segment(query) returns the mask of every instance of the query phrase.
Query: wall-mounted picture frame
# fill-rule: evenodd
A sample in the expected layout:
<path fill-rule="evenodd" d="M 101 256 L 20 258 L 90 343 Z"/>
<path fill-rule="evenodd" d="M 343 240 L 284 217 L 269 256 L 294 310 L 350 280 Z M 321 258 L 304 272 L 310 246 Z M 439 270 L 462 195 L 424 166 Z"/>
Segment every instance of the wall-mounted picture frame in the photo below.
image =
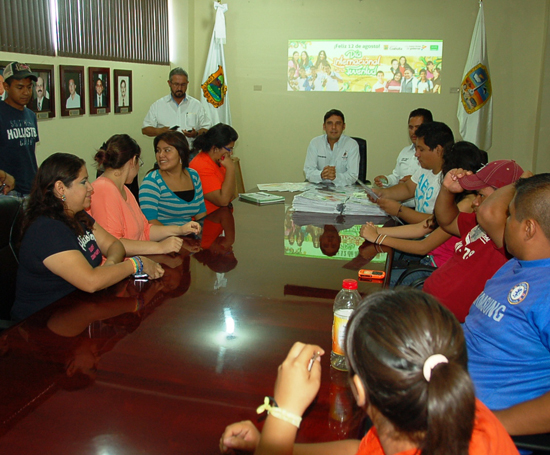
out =
<path fill-rule="evenodd" d="M 35 112 L 39 120 L 55 117 L 55 94 L 54 65 L 49 65 L 29 64 L 33 74 L 37 76 L 37 80 L 34 84 L 33 93 L 33 98 L 27 107 Z"/>
<path fill-rule="evenodd" d="M 85 89 L 84 70 L 84 66 L 77 66 L 59 65 L 60 75 L 60 104 L 61 116 L 77 116 L 82 115 L 86 112 L 85 101 L 86 94 Z"/>
<path fill-rule="evenodd" d="M 27 107 L 35 112 L 38 119 L 45 119 L 55 117 L 55 92 L 54 65 L 42 65 L 29 63 L 30 70 L 37 78 L 37 82 L 33 82 L 33 93 L 32 98 Z M 3 70 L 11 62 L 5 61 L 0 61 L 0 101 L 6 98 L 7 94 L 4 90 L 3 84 Z"/>
<path fill-rule="evenodd" d="M 132 70 L 114 70 L 114 93 L 115 113 L 132 113 Z"/>
<path fill-rule="evenodd" d="M 111 99 L 110 95 L 111 91 L 110 74 L 110 68 L 90 67 L 88 69 L 89 80 L 88 78 L 89 86 L 89 106 L 91 115 L 102 114 L 106 114 L 110 112 L 111 106 Z"/>

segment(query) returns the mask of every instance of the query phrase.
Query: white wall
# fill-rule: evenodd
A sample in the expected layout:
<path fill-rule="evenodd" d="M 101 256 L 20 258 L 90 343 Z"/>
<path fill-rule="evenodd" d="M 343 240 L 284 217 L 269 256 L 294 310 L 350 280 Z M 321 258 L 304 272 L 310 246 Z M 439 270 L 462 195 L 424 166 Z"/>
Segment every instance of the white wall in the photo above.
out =
<path fill-rule="evenodd" d="M 303 180 L 302 168 L 307 146 L 311 138 L 322 133 L 322 115 L 331 108 L 340 108 L 346 114 L 347 134 L 366 138 L 368 142 L 368 177 L 391 171 L 398 151 L 407 143 L 406 121 L 409 111 L 418 107 L 430 108 L 438 120 L 448 123 L 458 137 L 457 107 L 458 95 L 449 93 L 449 87 L 459 87 L 478 9 L 478 0 L 445 1 L 433 0 L 414 2 L 407 0 L 342 0 L 338 2 L 322 2 L 314 0 L 266 0 L 262 1 L 228 0 L 226 60 L 233 124 L 240 136 L 235 152 L 241 159 L 246 188 L 258 183 Z M 402 95 L 390 97 L 384 94 L 287 92 L 285 71 L 288 39 L 381 39 L 385 38 L 401 39 L 440 39 L 444 40 L 443 67 L 444 90 L 441 95 Z M 515 158 L 523 167 L 534 169 L 534 151 L 537 134 L 537 115 L 541 73 L 546 37 L 547 0 L 486 0 L 484 4 L 494 101 L 493 147 L 489 151 L 490 159 Z M 195 1 L 195 76 L 202 76 L 215 16 L 211 1 Z M 262 85 L 262 91 L 253 91 L 254 85 Z"/>

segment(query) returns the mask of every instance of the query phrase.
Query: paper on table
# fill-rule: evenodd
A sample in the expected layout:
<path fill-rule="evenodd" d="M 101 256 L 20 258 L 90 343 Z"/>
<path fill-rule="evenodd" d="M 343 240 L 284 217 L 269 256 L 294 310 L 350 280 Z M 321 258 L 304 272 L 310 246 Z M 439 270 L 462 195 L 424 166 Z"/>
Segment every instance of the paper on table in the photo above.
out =
<path fill-rule="evenodd" d="M 258 184 L 258 189 L 262 191 L 284 191 L 293 192 L 304 191 L 315 185 L 309 182 L 298 182 L 296 183 L 287 182 L 283 183 L 278 183 Z"/>

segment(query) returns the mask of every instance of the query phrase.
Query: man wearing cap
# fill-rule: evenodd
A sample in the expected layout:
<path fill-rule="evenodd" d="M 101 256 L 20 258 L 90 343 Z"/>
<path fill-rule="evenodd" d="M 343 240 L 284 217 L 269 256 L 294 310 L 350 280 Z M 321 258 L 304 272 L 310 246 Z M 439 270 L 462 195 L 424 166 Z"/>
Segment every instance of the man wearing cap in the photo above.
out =
<path fill-rule="evenodd" d="M 550 282 L 550 218 L 550 174 L 540 174 L 527 178 L 522 178 L 515 184 L 499 189 L 495 194 L 494 203 L 503 203 L 513 197 L 509 205 L 509 215 L 504 233 L 506 249 L 514 257 L 500 268 L 486 284 L 484 290 L 474 302 L 463 326 L 468 352 L 468 369 L 476 389 L 476 396 L 493 411 L 511 435 L 518 435 L 550 432 Z M 531 173 L 526 173 L 521 177 L 528 177 Z"/>
<path fill-rule="evenodd" d="M 33 82 L 37 82 L 37 77 L 33 75 L 28 65 L 16 62 L 12 62 L 5 67 L 3 74 L 4 79 L 3 86 L 8 95 L 7 99 L 0 104 L 0 169 L 11 175 L 15 178 L 15 191 L 11 193 L 21 197 L 30 193 L 32 182 L 37 171 L 37 163 L 35 153 L 35 146 L 39 139 L 36 115 L 25 106 L 32 100 Z"/>
<path fill-rule="evenodd" d="M 432 295 L 453 312 L 460 322 L 463 322 L 473 302 L 481 292 L 487 280 L 508 260 L 504 246 L 504 231 L 508 214 L 507 208 L 513 194 L 506 200 L 498 197 L 500 193 L 493 196 L 496 190 L 516 182 L 523 173 L 523 169 L 512 160 L 498 160 L 490 163 L 475 174 L 459 169 L 450 170 L 445 177 L 435 205 L 435 215 L 439 225 L 450 234 L 461 237 L 461 241 L 456 244 L 454 255 L 443 265 L 434 271 L 424 284 L 423 290 Z M 475 191 L 477 195 L 472 203 L 473 213 L 460 213 L 455 202 L 455 195 L 465 190 Z"/>

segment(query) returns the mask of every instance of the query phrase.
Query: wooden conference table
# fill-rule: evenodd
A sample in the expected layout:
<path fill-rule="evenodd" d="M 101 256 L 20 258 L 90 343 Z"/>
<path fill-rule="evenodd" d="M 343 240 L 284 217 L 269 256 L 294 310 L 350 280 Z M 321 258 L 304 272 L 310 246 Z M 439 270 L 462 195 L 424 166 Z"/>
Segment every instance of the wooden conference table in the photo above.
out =
<path fill-rule="evenodd" d="M 332 440 L 356 436 L 360 418 L 347 385 L 347 375 L 329 368 L 333 300 L 344 278 L 356 278 L 359 267 L 382 269 L 391 262 L 391 249 L 386 263 L 367 264 L 373 254 L 372 245 L 359 251 L 359 241 L 347 230 L 340 230 L 347 257 L 336 259 L 316 257 L 314 227 L 297 226 L 283 204 L 259 207 L 236 200 L 233 212 L 223 208 L 208 217 L 202 242 L 203 251 L 190 255 L 199 246 L 190 239 L 180 255 L 157 257 L 167 271 L 162 280 L 143 283 L 129 280 L 93 295 L 76 292 L 0 334 L 0 454 L 217 454 L 219 437 L 227 424 L 244 419 L 258 420 L 254 410 L 272 393 L 277 368 L 295 340 L 322 345 L 327 353 L 322 360 L 323 375 L 320 394 L 305 416 L 297 439 L 301 442 Z M 381 288 L 382 284 L 359 282 L 359 292 L 366 294 Z"/>

